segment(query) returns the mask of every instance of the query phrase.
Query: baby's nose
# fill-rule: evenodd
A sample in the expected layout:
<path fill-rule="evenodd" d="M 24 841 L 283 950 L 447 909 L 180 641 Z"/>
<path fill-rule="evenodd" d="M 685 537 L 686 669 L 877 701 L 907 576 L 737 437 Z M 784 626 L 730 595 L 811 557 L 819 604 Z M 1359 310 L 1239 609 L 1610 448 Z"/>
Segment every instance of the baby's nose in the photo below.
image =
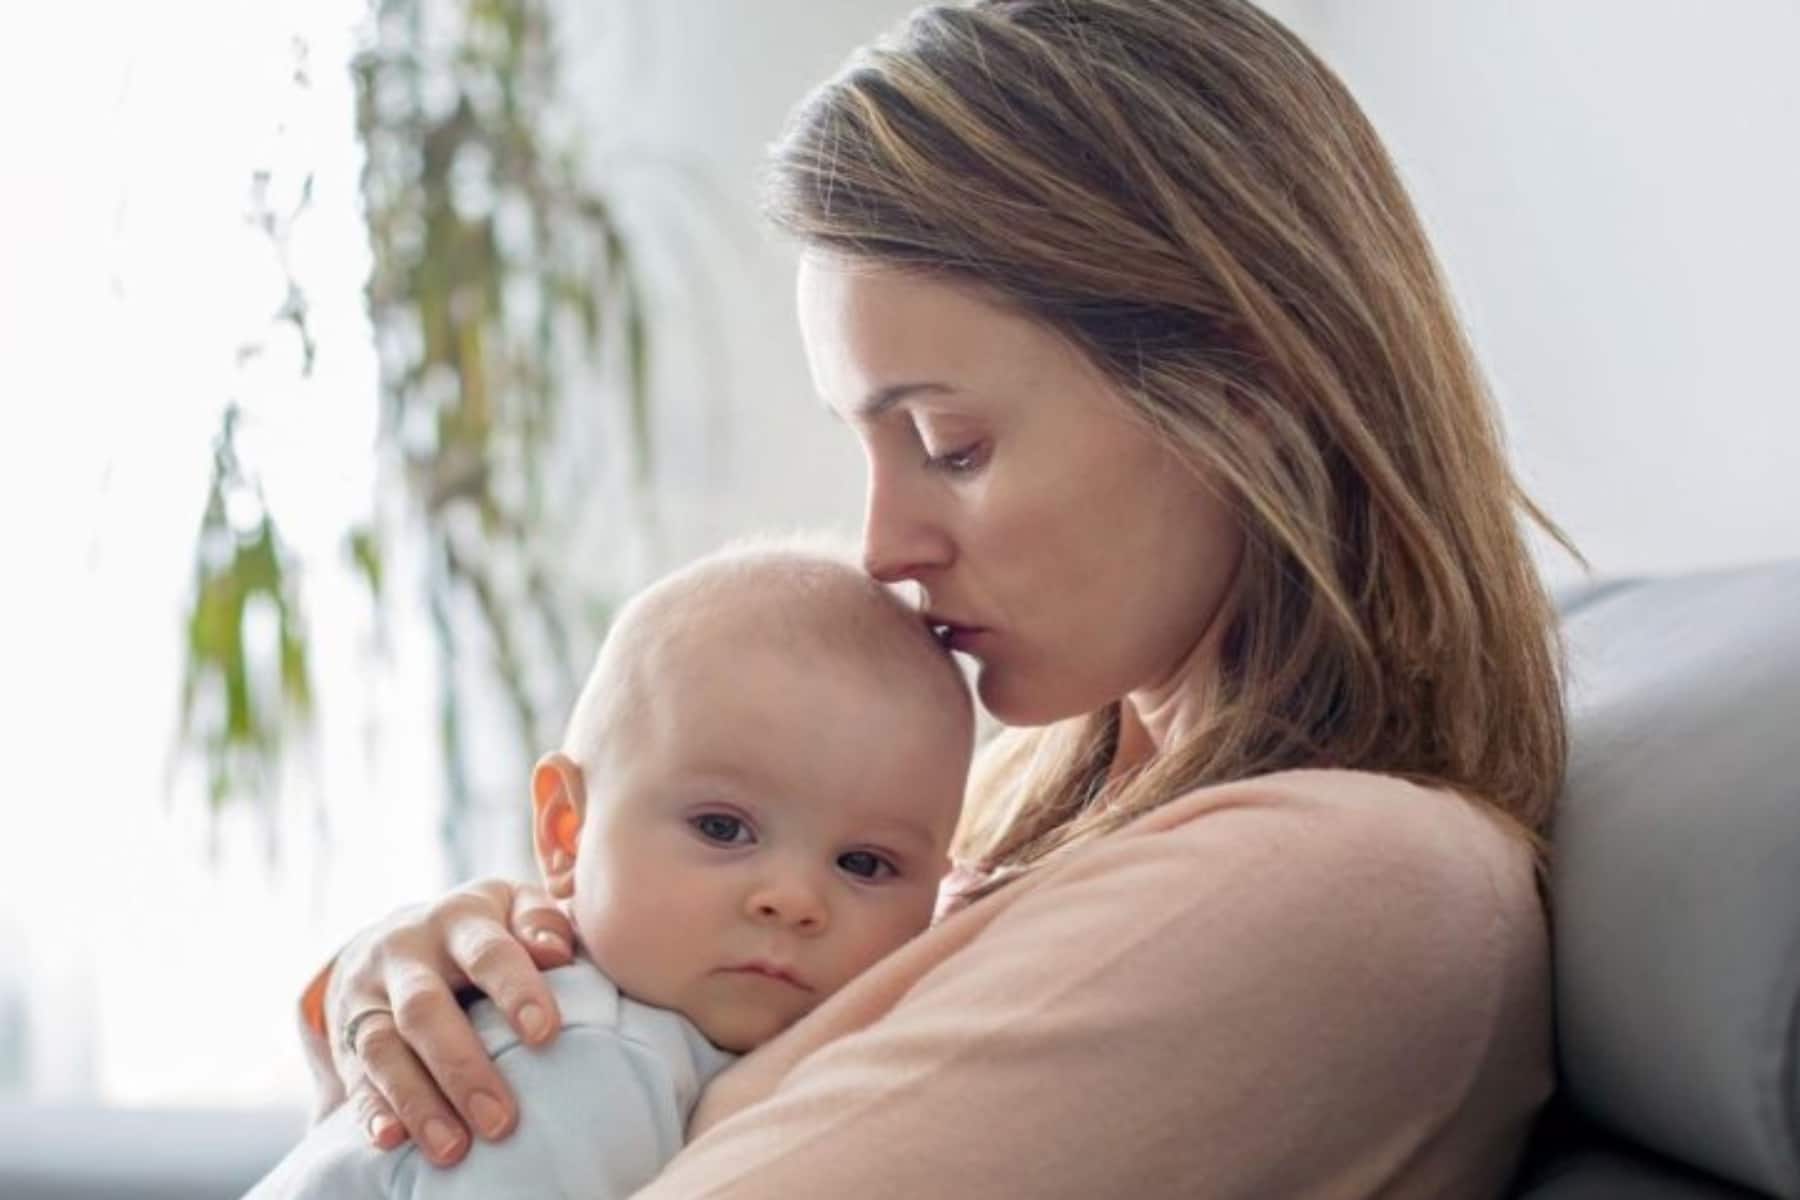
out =
<path fill-rule="evenodd" d="M 761 921 L 785 924 L 807 932 L 815 932 L 824 926 L 826 915 L 825 905 L 817 889 L 800 880 L 772 881 L 757 890 L 751 898 L 751 909 L 754 916 Z"/>

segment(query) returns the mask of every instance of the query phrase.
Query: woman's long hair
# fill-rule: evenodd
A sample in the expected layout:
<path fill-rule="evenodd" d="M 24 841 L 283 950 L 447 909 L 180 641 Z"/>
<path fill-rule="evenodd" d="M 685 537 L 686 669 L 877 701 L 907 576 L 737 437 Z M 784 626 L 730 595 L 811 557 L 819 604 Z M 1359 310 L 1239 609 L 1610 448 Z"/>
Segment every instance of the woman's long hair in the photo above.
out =
<path fill-rule="evenodd" d="M 1139 413 L 1234 502 L 1247 538 L 1214 703 L 1200 729 L 1131 776 L 1106 778 L 1118 730 L 1118 705 L 1042 729 L 1008 731 L 983 756 L 957 852 L 1007 877 L 1197 787 L 1305 765 L 1368 769 L 1453 789 L 1505 813 L 1540 852 L 1567 755 L 1555 615 L 1529 556 L 1522 515 L 1574 552 L 1511 474 L 1490 398 L 1416 214 L 1379 139 L 1343 85 L 1293 34 L 1245 0 L 990 0 L 926 8 L 807 97 L 772 153 L 764 202 L 773 221 L 809 247 L 961 280 L 1072 338 Z"/>

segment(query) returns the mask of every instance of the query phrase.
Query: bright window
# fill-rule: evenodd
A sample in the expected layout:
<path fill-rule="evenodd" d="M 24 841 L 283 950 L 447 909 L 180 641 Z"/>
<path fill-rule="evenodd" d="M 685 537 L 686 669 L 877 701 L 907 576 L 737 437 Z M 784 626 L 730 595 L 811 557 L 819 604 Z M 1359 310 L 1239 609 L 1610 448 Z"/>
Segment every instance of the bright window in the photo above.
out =
<path fill-rule="evenodd" d="M 376 371 L 360 293 L 368 262 L 356 191 L 360 161 L 346 64 L 362 0 L 248 4 L 211 0 L 157 6 L 107 0 L 95 5 L 42 5 L 13 18 L 0 45 L 0 410 L 0 506 L 7 580 L 0 613 L 0 727 L 6 748 L 0 838 L 0 1096 L 126 1104 L 298 1104 L 306 1088 L 290 1017 L 303 974 L 360 921 L 445 885 L 430 657 L 415 613 L 393 613 L 390 660 L 376 666 L 366 651 L 371 613 L 338 541 L 369 502 Z M 279 784 L 273 819 L 239 805 L 210 818 L 199 778 L 179 776 L 164 800 L 181 668 L 181 625 L 213 434 L 226 399 L 236 394 L 281 528 L 306 568 L 307 621 L 315 631 L 316 738 Z M 268 242 L 246 224 L 252 172 L 261 167 L 288 181 L 316 173 L 311 210 L 295 227 L 292 261 L 311 297 L 319 355 L 314 377 L 302 383 L 291 338 L 269 321 L 284 291 Z M 296 37 L 308 46 L 310 88 L 293 85 Z M 490 868 L 516 862 L 517 844 L 496 835 Z M 268 349 L 249 369 L 237 366 L 235 348 L 256 339 Z M 514 799 L 496 786 L 487 793 L 500 812 Z"/>

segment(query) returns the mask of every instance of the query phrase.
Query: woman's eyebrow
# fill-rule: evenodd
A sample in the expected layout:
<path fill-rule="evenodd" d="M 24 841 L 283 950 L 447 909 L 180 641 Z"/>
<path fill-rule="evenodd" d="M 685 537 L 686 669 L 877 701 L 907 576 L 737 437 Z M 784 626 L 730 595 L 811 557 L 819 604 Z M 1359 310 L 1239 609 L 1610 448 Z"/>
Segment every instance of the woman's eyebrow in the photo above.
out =
<path fill-rule="evenodd" d="M 856 407 L 855 416 L 862 420 L 874 420 L 898 403 L 915 395 L 926 394 L 952 394 L 956 389 L 942 382 L 909 382 L 889 385 L 871 393 Z"/>

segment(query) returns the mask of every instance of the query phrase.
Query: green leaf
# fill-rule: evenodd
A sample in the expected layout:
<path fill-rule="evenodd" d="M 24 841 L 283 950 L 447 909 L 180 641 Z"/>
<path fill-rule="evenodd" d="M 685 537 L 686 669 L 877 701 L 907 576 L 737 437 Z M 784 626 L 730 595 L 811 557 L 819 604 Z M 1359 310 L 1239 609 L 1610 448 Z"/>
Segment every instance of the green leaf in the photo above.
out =
<path fill-rule="evenodd" d="M 620 405 L 634 485 L 653 474 L 652 414 L 653 338 L 636 259 L 606 196 L 587 184 L 579 142 L 553 145 L 546 131 L 557 93 L 553 9 L 543 0 L 470 0 L 428 7 L 423 0 L 371 0 L 372 15 L 385 32 L 352 59 L 356 129 L 365 151 L 360 193 L 372 264 L 363 294 L 378 341 L 380 414 L 375 451 L 401 496 L 376 498 L 376 518 L 344 532 L 343 551 L 378 607 L 398 584 L 384 525 L 398 520 L 432 556 L 419 582 L 440 660 L 440 747 L 451 792 L 450 823 L 468 808 L 463 687 L 498 687 L 513 714 L 525 764 L 540 750 L 541 716 L 567 705 L 587 654 L 586 633 L 604 629 L 617 598 L 578 588 L 562 564 L 595 547 L 567 545 L 566 533 L 593 490 L 588 464 L 604 447 L 571 445 L 569 412 L 593 402 L 596 366 L 608 401 Z M 315 707 L 300 574 L 271 511 L 242 536 L 229 525 L 240 495 L 260 497 L 257 470 L 238 455 L 235 401 L 224 413 L 194 555 L 193 590 L 185 619 L 180 738 L 205 763 L 208 792 L 216 804 L 257 796 Z M 501 239 L 499 208 L 467 220 L 451 204 L 471 162 L 485 172 L 484 186 L 523 214 L 528 236 Z M 300 337 L 304 375 L 314 363 L 313 298 L 292 274 L 270 335 Z M 264 235 L 279 244 L 312 207 L 313 179 L 307 174 L 291 212 L 257 214 Z M 426 107 L 425 78 L 451 78 L 458 92 L 448 110 Z M 268 626 L 245 616 L 265 604 L 275 611 L 277 646 L 246 646 Z M 485 642 L 491 677 L 474 681 L 458 663 Z M 267 176 L 252 185 L 265 203 L 283 181 Z M 247 363 L 265 348 L 254 342 L 239 352 Z M 511 308 L 521 294 L 532 300 L 526 313 Z"/>

